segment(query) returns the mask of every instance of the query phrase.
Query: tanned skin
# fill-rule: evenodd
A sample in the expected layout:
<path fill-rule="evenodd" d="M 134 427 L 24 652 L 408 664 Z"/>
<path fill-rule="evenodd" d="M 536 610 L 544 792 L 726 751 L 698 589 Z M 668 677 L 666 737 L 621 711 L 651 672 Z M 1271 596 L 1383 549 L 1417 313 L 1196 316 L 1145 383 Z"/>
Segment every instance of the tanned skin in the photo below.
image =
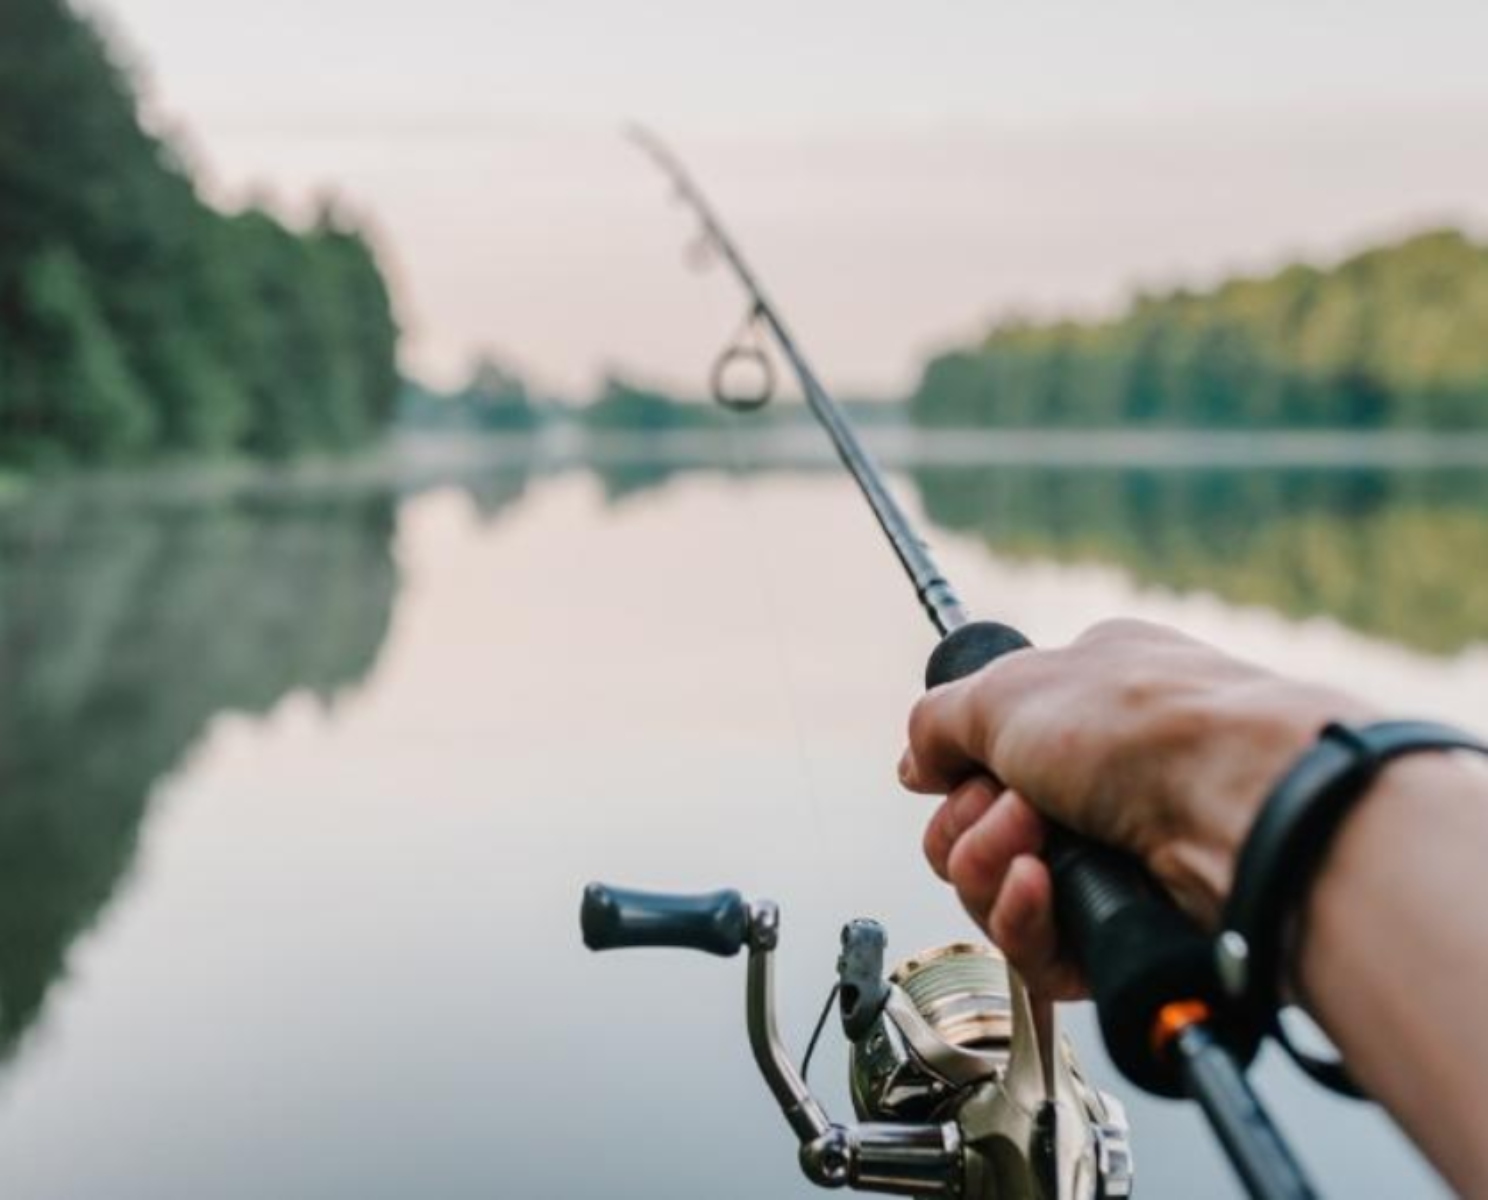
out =
<path fill-rule="evenodd" d="M 1053 916 L 1051 878 L 1039 855 L 1046 817 L 1137 856 L 1183 908 L 1212 930 L 1228 893 L 1238 851 L 1267 792 L 1328 721 L 1364 722 L 1390 716 L 1340 692 L 1289 679 L 1235 659 L 1171 629 L 1118 620 L 1096 626 L 1066 648 L 1022 650 L 922 697 L 913 710 L 899 777 L 909 790 L 944 798 L 925 831 L 924 846 L 933 870 L 954 886 L 971 917 L 1002 948 L 1036 991 L 1059 1000 L 1085 994 L 1078 970 L 1060 954 Z M 1488 1082 L 1488 826 L 1488 770 L 1464 757 L 1423 752 L 1391 763 L 1343 825 L 1301 909 L 1290 983 L 1299 999 L 1336 1042 L 1358 1081 L 1393 1115 L 1453 1187 L 1465 1195 L 1488 1198 L 1488 1128 L 1481 1099 Z"/>

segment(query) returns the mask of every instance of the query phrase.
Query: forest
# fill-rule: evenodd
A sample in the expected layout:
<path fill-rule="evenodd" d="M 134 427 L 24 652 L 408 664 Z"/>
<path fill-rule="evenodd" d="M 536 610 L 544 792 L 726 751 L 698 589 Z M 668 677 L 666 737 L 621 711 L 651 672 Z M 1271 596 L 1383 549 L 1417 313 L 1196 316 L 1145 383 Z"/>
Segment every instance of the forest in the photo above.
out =
<path fill-rule="evenodd" d="M 1210 290 L 1139 296 L 1119 318 L 1098 323 L 1004 321 L 980 345 L 939 356 L 928 364 L 910 404 L 915 421 L 934 426 L 1206 427 L 1466 429 L 1488 425 L 1488 248 L 1455 231 L 1437 229 L 1359 253 L 1329 268 L 1295 264 L 1265 278 L 1236 278 Z"/>
<path fill-rule="evenodd" d="M 245 454 L 277 458 L 308 450 L 340 450 L 365 443 L 389 421 L 397 393 L 397 328 L 386 283 L 368 239 L 328 201 L 309 230 L 294 231 L 262 208 L 224 214 L 206 202 L 176 149 L 142 125 L 137 88 L 111 55 L 102 32 L 62 0 L 6 0 L 0 8 L 0 463 L 23 467 L 145 459 L 165 454 Z"/>
<path fill-rule="evenodd" d="M 515 370 L 489 355 L 478 356 L 465 384 L 451 391 L 441 391 L 414 380 L 405 380 L 397 409 L 398 425 L 411 430 L 475 433 L 529 434 L 551 425 L 574 425 L 590 433 L 663 434 L 674 432 L 719 431 L 789 427 L 815 428 L 806 405 L 788 395 L 757 410 L 733 411 L 704 396 L 681 396 L 615 372 L 603 376 L 592 395 L 584 400 L 536 394 Z M 849 397 L 839 401 L 858 426 L 902 425 L 905 405 Z"/>

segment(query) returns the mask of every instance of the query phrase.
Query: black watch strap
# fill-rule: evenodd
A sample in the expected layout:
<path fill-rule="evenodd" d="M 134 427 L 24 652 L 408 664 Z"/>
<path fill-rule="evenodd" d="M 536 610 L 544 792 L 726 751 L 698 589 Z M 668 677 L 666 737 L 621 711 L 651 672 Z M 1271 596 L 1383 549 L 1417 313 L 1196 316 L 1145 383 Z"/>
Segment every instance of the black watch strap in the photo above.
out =
<path fill-rule="evenodd" d="M 1323 728 L 1315 744 L 1290 768 L 1268 796 L 1240 853 L 1216 948 L 1216 968 L 1239 1017 L 1260 1032 L 1273 1032 L 1306 1073 L 1335 1090 L 1359 1094 L 1339 1064 L 1306 1056 L 1293 1045 L 1277 1019 L 1289 917 L 1298 910 L 1339 825 L 1388 761 L 1416 752 L 1462 750 L 1488 755 L 1488 744 L 1459 729 L 1430 721 L 1384 721 L 1359 727 L 1333 723 Z"/>

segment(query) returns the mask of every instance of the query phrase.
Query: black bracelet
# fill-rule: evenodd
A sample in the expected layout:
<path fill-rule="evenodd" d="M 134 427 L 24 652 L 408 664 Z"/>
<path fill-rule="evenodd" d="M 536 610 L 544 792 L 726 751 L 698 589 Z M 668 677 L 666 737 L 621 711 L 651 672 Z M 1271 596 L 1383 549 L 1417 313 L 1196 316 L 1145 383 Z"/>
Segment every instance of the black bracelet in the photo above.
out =
<path fill-rule="evenodd" d="M 1289 918 L 1297 912 L 1339 825 L 1388 761 L 1414 752 L 1466 750 L 1488 755 L 1488 744 L 1451 726 L 1421 721 L 1388 721 L 1357 727 L 1331 723 L 1270 792 L 1240 852 L 1216 947 L 1216 966 L 1222 985 L 1234 1004 L 1232 1016 L 1256 1034 L 1273 1033 L 1306 1074 L 1336 1091 L 1359 1096 L 1359 1090 L 1338 1062 L 1315 1058 L 1296 1047 L 1279 1020 L 1281 984 Z"/>

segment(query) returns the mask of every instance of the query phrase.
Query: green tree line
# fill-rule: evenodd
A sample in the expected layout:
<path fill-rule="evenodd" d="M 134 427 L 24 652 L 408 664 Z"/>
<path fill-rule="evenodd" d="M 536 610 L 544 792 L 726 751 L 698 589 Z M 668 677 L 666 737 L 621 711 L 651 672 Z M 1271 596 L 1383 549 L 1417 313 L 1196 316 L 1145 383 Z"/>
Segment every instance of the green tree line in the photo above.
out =
<path fill-rule="evenodd" d="M 976 346 L 931 360 L 912 399 L 912 416 L 924 425 L 1075 426 L 1310 427 L 1460 429 L 1488 425 L 1488 248 L 1454 230 L 1423 233 L 1355 255 L 1329 269 L 1297 264 L 1267 277 L 1235 279 L 1209 291 L 1140 296 L 1120 318 L 1098 323 L 1003 323 Z"/>
<path fill-rule="evenodd" d="M 263 210 L 226 215 L 207 205 L 171 144 L 142 127 L 133 83 L 112 59 L 100 31 L 62 0 L 6 0 L 0 8 L 0 460 L 23 464 L 131 459 L 155 453 L 246 453 L 277 457 L 308 449 L 342 449 L 363 443 L 388 421 L 397 392 L 396 329 L 386 283 L 367 239 L 326 206 L 310 230 L 295 233 Z"/>
<path fill-rule="evenodd" d="M 786 426 L 811 426 L 815 423 L 804 404 L 784 397 L 754 411 L 735 412 L 702 395 L 680 396 L 617 373 L 606 374 L 590 399 L 584 401 L 537 395 L 514 369 L 488 354 L 477 358 L 463 387 L 443 392 L 412 379 L 404 382 L 397 410 L 398 422 L 404 429 L 464 432 L 529 433 L 549 424 L 571 424 L 592 432 L 651 434 L 678 431 L 715 431 Z M 841 402 L 857 425 L 902 425 L 903 404 L 849 398 Z"/>
<path fill-rule="evenodd" d="M 444 392 L 412 379 L 404 380 L 397 405 L 397 421 L 403 428 L 462 432 L 531 433 L 550 418 L 553 403 L 533 397 L 520 374 L 490 355 L 483 355 L 476 360 L 466 384 L 453 392 Z"/>

